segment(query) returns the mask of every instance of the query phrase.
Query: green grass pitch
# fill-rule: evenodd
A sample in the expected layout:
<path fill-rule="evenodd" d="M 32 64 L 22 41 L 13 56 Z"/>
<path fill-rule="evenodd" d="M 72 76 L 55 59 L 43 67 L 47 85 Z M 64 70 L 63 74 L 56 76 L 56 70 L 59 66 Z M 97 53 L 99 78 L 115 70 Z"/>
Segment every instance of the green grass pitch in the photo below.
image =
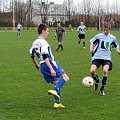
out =
<path fill-rule="evenodd" d="M 108 75 L 107 85 L 105 89 L 106 96 L 99 96 L 99 90 L 95 91 L 94 92 L 93 87 L 89 88 L 85 88 L 82 84 L 82 79 L 86 76 L 90 76 L 89 70 L 91 65 L 91 59 L 89 51 L 89 41 L 94 35 L 99 32 L 93 31 L 87 31 L 86 36 L 86 50 L 82 49 L 82 44 L 78 45 L 77 42 L 78 39 L 76 30 L 71 32 L 67 32 L 67 38 L 63 40 L 63 46 L 66 51 L 60 52 L 62 51 L 56 52 L 55 50 L 57 46 L 57 40 L 54 40 L 54 33 L 50 32 L 49 36 L 47 39 L 48 43 L 51 45 L 52 51 L 56 61 L 58 61 L 68 75 L 70 79 L 70 81 L 64 85 L 64 86 L 61 90 L 61 103 L 66 106 L 65 109 L 53 110 L 53 96 L 48 96 L 47 91 L 53 87 L 53 84 L 48 85 L 44 80 L 40 72 L 36 70 L 33 64 L 29 55 L 29 50 L 33 41 L 38 37 L 37 32 L 22 32 L 21 36 L 17 37 L 15 32 L 0 32 L 0 120 L 119 120 L 120 118 L 120 75 L 119 77 L 120 71 L 120 56 L 112 49 L 112 55 L 113 69 Z M 119 32 L 115 31 L 111 33 L 117 37 L 120 44 L 120 37 Z M 101 68 L 97 72 L 100 78 L 102 74 Z"/>

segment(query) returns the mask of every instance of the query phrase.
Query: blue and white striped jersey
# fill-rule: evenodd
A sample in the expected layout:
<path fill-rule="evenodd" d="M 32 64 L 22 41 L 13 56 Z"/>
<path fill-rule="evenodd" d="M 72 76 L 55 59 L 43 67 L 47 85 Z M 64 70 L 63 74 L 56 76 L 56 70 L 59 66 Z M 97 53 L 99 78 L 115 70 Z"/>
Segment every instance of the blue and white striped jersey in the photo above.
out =
<path fill-rule="evenodd" d="M 54 57 L 51 51 L 50 45 L 49 45 L 45 39 L 41 39 L 39 38 L 34 41 L 30 50 L 30 54 L 32 58 L 35 57 L 36 54 L 39 59 L 40 63 L 40 64 L 45 62 L 42 56 L 42 54 L 48 54 L 49 61 L 54 61 Z"/>
<path fill-rule="evenodd" d="M 84 26 L 86 25 L 82 25 L 78 27 L 77 30 L 79 34 L 85 34 L 86 27 Z"/>
<path fill-rule="evenodd" d="M 94 46 L 94 51 L 92 55 L 92 60 L 96 59 L 100 59 L 109 60 L 111 61 L 111 46 L 114 46 L 114 48 L 119 48 L 119 45 L 117 40 L 116 37 L 111 34 L 107 35 L 107 36 L 103 33 L 99 34 L 98 33 L 95 37 L 90 40 L 90 43 L 94 45 L 95 47 Z"/>

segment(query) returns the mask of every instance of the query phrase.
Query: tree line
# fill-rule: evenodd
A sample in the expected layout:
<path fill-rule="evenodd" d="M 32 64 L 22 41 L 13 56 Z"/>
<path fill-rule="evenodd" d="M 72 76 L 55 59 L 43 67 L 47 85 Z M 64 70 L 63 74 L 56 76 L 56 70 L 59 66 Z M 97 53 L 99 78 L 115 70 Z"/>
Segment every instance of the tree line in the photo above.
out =
<path fill-rule="evenodd" d="M 63 0 L 63 6 L 65 7 L 66 11 L 63 15 L 67 16 L 68 19 L 64 22 L 61 20 L 60 22 L 65 26 L 69 26 L 70 23 L 73 26 L 78 26 L 81 20 L 82 21 L 88 26 L 97 27 L 99 30 L 102 26 L 102 25 L 104 22 L 105 21 L 111 22 L 113 28 L 115 29 L 119 29 L 120 14 L 120 10 L 119 5 L 120 7 L 120 2 L 117 0 L 112 1 L 110 0 L 79 0 L 81 1 L 73 0 Z M 19 21 L 23 26 L 28 26 L 28 27 L 38 25 L 33 22 L 33 16 L 40 16 L 41 20 L 42 23 L 46 23 L 48 22 L 47 20 L 50 12 L 48 8 L 49 6 L 49 0 L 28 0 L 24 1 L 16 0 L 6 0 L 6 2 L 2 2 L 5 1 L 3 0 L 0 3 L 0 26 L 12 26 L 13 20 L 13 8 L 14 10 L 14 17 L 16 25 Z M 39 14 L 35 14 L 36 9 L 35 4 L 39 5 L 38 6 L 37 8 L 39 12 L 37 13 Z M 53 25 L 52 23 L 52 26 L 55 26 L 58 21 L 55 21 Z M 60 13 L 56 13 L 57 16 Z M 14 5 L 13 3 L 14 1 Z"/>

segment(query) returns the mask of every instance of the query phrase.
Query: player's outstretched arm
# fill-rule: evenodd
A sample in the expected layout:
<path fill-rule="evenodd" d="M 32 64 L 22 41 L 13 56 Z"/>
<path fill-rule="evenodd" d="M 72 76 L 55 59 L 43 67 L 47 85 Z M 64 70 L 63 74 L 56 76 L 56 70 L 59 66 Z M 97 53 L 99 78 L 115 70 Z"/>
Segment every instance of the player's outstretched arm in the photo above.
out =
<path fill-rule="evenodd" d="M 47 59 L 46 57 L 45 62 L 49 68 L 51 72 L 52 77 L 53 76 L 56 76 L 56 73 L 50 63 L 48 57 Z"/>
<path fill-rule="evenodd" d="M 35 57 L 33 58 L 32 59 L 32 60 L 37 70 L 39 70 L 39 65 Z"/>
<path fill-rule="evenodd" d="M 92 54 L 94 50 L 94 45 L 91 44 L 90 47 L 90 53 Z"/>

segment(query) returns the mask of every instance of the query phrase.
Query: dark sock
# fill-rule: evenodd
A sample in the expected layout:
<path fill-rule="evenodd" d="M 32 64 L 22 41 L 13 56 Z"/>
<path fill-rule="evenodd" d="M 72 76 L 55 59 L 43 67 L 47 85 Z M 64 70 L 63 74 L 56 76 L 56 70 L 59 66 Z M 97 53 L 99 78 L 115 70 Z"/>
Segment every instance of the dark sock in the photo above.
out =
<path fill-rule="evenodd" d="M 79 39 L 78 44 L 80 44 L 80 40 Z"/>
<path fill-rule="evenodd" d="M 63 50 L 63 47 L 61 43 L 61 50 Z"/>
<path fill-rule="evenodd" d="M 85 42 L 83 42 L 83 47 L 85 47 Z"/>
<path fill-rule="evenodd" d="M 58 47 L 56 50 L 59 50 L 60 46 L 59 44 Z"/>
<path fill-rule="evenodd" d="M 103 76 L 102 81 L 102 86 L 100 90 L 103 90 L 106 84 L 107 78 L 107 76 Z"/>
<path fill-rule="evenodd" d="M 100 81 L 99 82 L 99 77 L 96 75 L 94 75 L 92 74 L 93 79 L 97 82 L 95 83 L 99 83 Z"/>

